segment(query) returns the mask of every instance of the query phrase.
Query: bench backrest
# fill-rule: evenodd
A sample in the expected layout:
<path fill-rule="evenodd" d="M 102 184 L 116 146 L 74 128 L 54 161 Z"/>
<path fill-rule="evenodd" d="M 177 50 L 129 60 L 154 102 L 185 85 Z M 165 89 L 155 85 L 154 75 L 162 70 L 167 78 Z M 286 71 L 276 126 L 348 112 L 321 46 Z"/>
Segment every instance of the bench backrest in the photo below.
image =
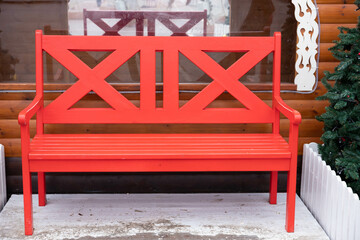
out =
<path fill-rule="evenodd" d="M 129 24 L 131 21 L 136 20 L 136 36 L 144 36 L 144 28 L 145 30 L 144 22 L 147 21 L 147 36 L 155 36 L 156 26 L 156 21 L 158 21 L 169 30 L 172 32 L 172 36 L 187 36 L 187 32 L 200 22 L 203 19 L 203 36 L 206 36 L 207 26 L 207 11 L 194 11 L 190 12 L 178 11 L 175 12 L 159 11 L 91 11 L 84 9 L 83 12 L 84 35 L 87 35 L 88 31 L 87 19 L 91 20 L 95 24 L 104 31 L 104 36 L 120 36 L 119 31 Z M 183 19 L 188 21 L 180 27 L 178 26 L 171 21 L 175 19 Z M 113 26 L 109 26 L 103 19 L 119 19 Z"/>
<path fill-rule="evenodd" d="M 101 36 L 58 36 L 42 35 L 41 31 L 36 32 L 36 42 L 37 94 L 43 95 L 43 75 L 42 51 L 47 52 L 79 79 L 72 86 L 43 109 L 38 117 L 44 123 L 274 123 L 277 115 L 275 109 L 270 107 L 266 104 L 238 80 L 267 55 L 274 52 L 273 69 L 273 96 L 280 95 L 280 57 L 281 41 L 280 33 L 275 33 L 274 37 L 137 37 Z M 140 55 L 140 107 L 137 107 L 109 84 L 105 80 L 108 76 L 139 51 Z M 211 83 L 197 94 L 184 105 L 179 108 L 179 52 L 182 54 L 213 79 Z M 163 54 L 163 104 L 162 108 L 156 107 L 156 90 L 155 71 L 156 65 L 155 52 L 160 50 Z M 71 51 L 113 51 L 109 56 L 92 69 L 74 55 Z M 242 57 L 225 70 L 214 60 L 205 53 L 208 52 L 246 52 Z M 110 108 L 72 108 L 72 106 L 90 92 L 94 92 L 112 107 Z M 243 104 L 245 108 L 206 108 L 209 104 L 225 91 L 229 93 Z"/>

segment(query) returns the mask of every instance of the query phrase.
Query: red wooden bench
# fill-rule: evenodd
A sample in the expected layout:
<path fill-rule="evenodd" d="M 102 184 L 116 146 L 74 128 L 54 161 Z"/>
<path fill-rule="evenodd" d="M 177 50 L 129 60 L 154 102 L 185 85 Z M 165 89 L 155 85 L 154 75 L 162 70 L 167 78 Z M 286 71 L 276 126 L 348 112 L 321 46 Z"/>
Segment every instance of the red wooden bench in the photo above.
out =
<path fill-rule="evenodd" d="M 270 203 L 275 204 L 277 192 L 277 171 L 288 171 L 286 218 L 286 230 L 292 233 L 294 229 L 298 127 L 301 121 L 300 114 L 286 105 L 280 97 L 280 60 L 281 38 L 280 33 L 275 33 L 274 37 L 131 37 L 109 36 L 44 36 L 41 31 L 36 31 L 36 96 L 33 102 L 19 114 L 19 122 L 21 129 L 25 231 L 25 235 L 31 235 L 33 231 L 32 223 L 31 172 L 38 172 L 39 205 L 44 206 L 46 202 L 44 172 L 183 172 L 232 171 L 271 171 Z M 44 124 L 59 124 L 76 124 L 175 123 L 270 123 L 273 127 L 273 133 L 243 134 L 44 134 Z M 43 50 L 48 53 L 80 79 L 48 105 L 44 107 L 43 80 Z M 104 80 L 108 76 L 137 52 L 140 52 L 140 108 L 136 106 Z M 266 104 L 241 83 L 237 80 L 270 53 L 274 55 L 272 108 Z M 179 52 L 184 55 L 214 80 L 184 105 L 179 108 Z M 155 51 L 163 51 L 163 107 L 156 107 Z M 248 52 L 228 68 L 224 69 L 203 51 Z M 92 69 L 70 52 L 75 51 L 114 51 L 109 56 Z M 72 106 L 92 90 L 112 107 L 110 108 L 72 108 Z M 245 108 L 207 108 L 208 105 L 225 91 L 228 92 L 243 104 Z M 290 120 L 290 130 L 288 143 L 279 133 L 280 112 Z M 29 121 L 35 113 L 37 119 L 35 136 L 31 141 L 29 130 Z"/>
<path fill-rule="evenodd" d="M 163 26 L 164 26 L 172 32 L 172 36 L 188 36 L 187 32 L 200 22 L 203 20 L 203 36 L 206 36 L 207 26 L 207 11 L 192 11 L 188 12 L 180 11 L 175 11 L 171 12 L 167 11 L 108 11 L 104 10 L 98 11 L 91 11 L 84 9 L 83 12 L 84 35 L 87 35 L 88 29 L 87 20 L 89 19 L 101 29 L 104 31 L 104 36 L 118 36 L 120 35 L 119 31 L 129 24 L 131 21 L 135 20 L 136 32 L 136 36 L 144 36 L 144 28 L 145 30 L 144 22 L 147 22 L 147 36 L 155 36 L 156 28 L 156 21 L 161 22 Z M 174 19 L 183 19 L 188 21 L 180 27 L 170 21 Z M 109 26 L 103 19 L 120 19 L 113 26 Z"/>

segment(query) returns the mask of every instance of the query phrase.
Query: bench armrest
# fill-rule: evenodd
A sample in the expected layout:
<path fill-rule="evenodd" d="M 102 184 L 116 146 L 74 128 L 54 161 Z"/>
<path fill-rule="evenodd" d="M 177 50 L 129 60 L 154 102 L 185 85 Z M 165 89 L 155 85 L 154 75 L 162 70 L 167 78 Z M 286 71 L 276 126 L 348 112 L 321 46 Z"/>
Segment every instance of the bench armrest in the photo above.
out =
<path fill-rule="evenodd" d="M 31 104 L 26 107 L 25 109 L 20 112 L 18 116 L 18 120 L 19 124 L 23 126 L 28 125 L 29 121 L 32 117 L 38 110 L 42 105 L 43 101 L 42 103 L 43 98 L 42 96 L 36 95 L 34 99 L 31 103 Z"/>
<path fill-rule="evenodd" d="M 288 106 L 279 96 L 276 96 L 274 99 L 273 104 L 275 104 L 275 108 L 287 117 L 290 121 L 290 123 L 297 125 L 299 125 L 301 122 L 301 114 L 297 111 Z"/>

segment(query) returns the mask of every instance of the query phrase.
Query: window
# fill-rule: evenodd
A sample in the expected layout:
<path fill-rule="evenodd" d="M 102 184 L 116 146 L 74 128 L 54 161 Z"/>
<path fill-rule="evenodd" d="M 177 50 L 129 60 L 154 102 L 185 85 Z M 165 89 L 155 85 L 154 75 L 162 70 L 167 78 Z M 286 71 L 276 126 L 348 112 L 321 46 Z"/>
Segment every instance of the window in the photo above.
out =
<path fill-rule="evenodd" d="M 162 36 L 166 35 L 211 36 L 221 37 L 234 36 L 269 36 L 278 31 L 282 31 L 282 83 L 293 83 L 295 72 L 296 31 L 297 23 L 294 17 L 294 7 L 290 0 L 139 0 L 81 0 L 23 1 L 16 0 L 0 2 L 0 83 L 35 83 L 34 42 L 34 31 L 41 28 L 45 34 L 94 35 L 132 35 L 149 36 L 153 35 Z M 46 83 L 70 83 L 76 81 L 76 77 L 59 64 L 49 54 L 44 54 L 44 61 L 46 65 L 44 72 L 44 78 Z M 111 75 L 107 80 L 112 83 L 137 83 L 139 79 L 139 56 L 136 55 Z M 180 74 L 180 83 L 195 84 L 207 83 L 212 80 L 189 62 L 184 56 L 180 55 Z M 272 71 L 272 56 L 268 56 L 240 80 L 245 83 L 259 83 L 263 84 L 271 81 Z M 228 67 L 243 54 L 237 53 L 208 53 L 212 57 L 224 67 Z M 102 52 L 93 53 L 89 52 L 76 55 L 88 64 L 97 64 L 110 53 Z M 157 53 L 157 80 L 161 83 L 161 53 Z"/>

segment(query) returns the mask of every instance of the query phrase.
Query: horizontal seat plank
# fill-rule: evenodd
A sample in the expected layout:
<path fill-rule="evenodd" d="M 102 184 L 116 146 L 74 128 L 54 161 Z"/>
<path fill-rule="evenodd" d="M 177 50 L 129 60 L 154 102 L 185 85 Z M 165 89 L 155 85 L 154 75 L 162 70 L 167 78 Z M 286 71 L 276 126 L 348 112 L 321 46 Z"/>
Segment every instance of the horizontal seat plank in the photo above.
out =
<path fill-rule="evenodd" d="M 291 155 L 288 144 L 280 135 L 276 134 L 85 134 L 48 134 L 35 136 L 31 143 L 29 158 L 32 159 L 218 159 L 222 158 L 227 159 L 278 158 L 290 158 Z"/>

